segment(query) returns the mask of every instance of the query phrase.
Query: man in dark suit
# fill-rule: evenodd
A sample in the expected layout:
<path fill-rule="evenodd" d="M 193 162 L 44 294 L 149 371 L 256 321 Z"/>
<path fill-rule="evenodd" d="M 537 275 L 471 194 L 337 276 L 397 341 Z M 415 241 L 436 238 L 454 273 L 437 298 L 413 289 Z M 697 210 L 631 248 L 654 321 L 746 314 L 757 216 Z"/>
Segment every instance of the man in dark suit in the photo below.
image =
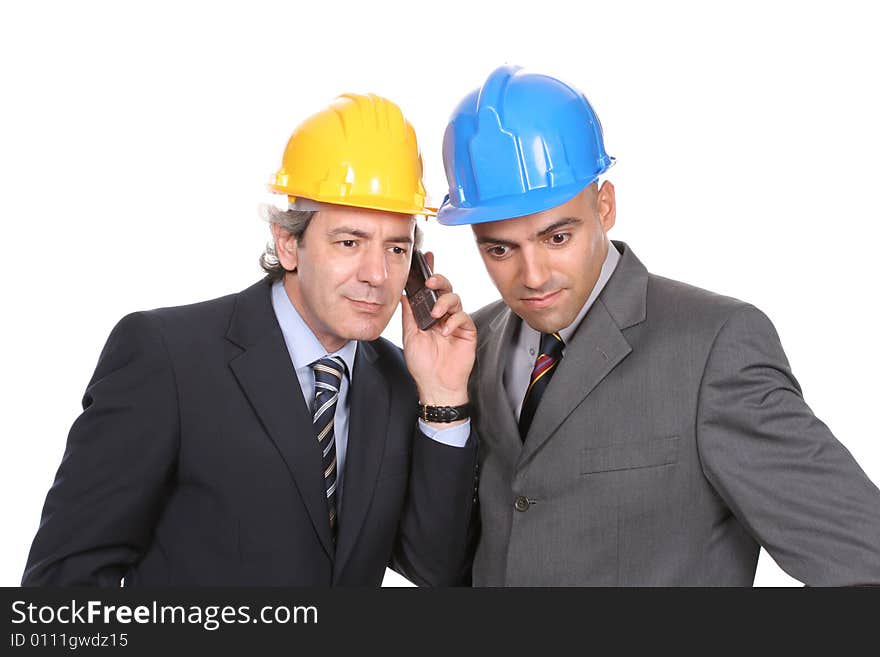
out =
<path fill-rule="evenodd" d="M 750 304 L 650 274 L 627 245 L 606 238 L 616 219 L 615 189 L 596 180 L 613 163 L 604 147 L 599 121 L 583 94 L 557 78 L 502 66 L 457 106 L 446 133 L 443 152 L 451 195 L 437 215 L 442 224 L 471 224 L 483 262 L 503 298 L 473 315 L 480 334 L 471 388 L 481 440 L 479 498 L 481 533 L 473 567 L 473 583 L 488 586 L 637 585 L 752 585 L 760 546 L 764 546 L 786 573 L 810 585 L 880 584 L 880 493 L 844 447 L 806 405 L 770 320 Z"/>
<path fill-rule="evenodd" d="M 426 213 L 416 135 L 395 104 L 379 97 L 346 95 L 301 124 L 293 134 L 272 188 L 289 196 L 289 210 L 269 210 L 274 240 L 262 261 L 269 276 L 240 293 L 193 305 L 135 313 L 124 318 L 111 333 L 83 400 L 84 411 L 72 426 L 64 458 L 48 496 L 23 579 L 23 585 L 264 585 L 379 585 L 389 564 L 418 584 L 443 585 L 460 581 L 466 563 L 476 452 L 467 417 L 466 382 L 474 360 L 475 328 L 441 275 L 427 283 L 441 294 L 432 311 L 441 321 L 426 332 L 418 329 L 407 301 L 403 302 L 405 356 L 380 336 L 401 298 L 417 236 L 414 215 Z"/>

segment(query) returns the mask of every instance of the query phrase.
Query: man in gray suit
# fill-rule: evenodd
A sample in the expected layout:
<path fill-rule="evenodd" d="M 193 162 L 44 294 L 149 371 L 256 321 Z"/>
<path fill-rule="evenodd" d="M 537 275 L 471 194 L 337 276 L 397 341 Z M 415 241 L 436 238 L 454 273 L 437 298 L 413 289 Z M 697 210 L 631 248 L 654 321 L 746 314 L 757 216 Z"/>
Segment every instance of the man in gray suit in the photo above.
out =
<path fill-rule="evenodd" d="M 752 305 L 650 274 L 627 244 L 606 239 L 617 214 L 613 184 L 596 180 L 614 161 L 605 152 L 600 124 L 584 94 L 555 79 L 505 66 L 494 71 L 482 86 L 464 98 L 454 112 L 444 139 L 444 160 L 451 193 L 437 216 L 443 225 L 471 224 L 486 268 L 503 299 L 475 313 L 479 338 L 471 388 L 481 440 L 479 495 L 481 533 L 473 566 L 473 584 L 494 586 L 617 585 L 752 585 L 762 544 L 785 571 L 808 585 L 852 585 L 880 583 L 880 493 L 847 451 L 805 404 L 771 321 Z"/>

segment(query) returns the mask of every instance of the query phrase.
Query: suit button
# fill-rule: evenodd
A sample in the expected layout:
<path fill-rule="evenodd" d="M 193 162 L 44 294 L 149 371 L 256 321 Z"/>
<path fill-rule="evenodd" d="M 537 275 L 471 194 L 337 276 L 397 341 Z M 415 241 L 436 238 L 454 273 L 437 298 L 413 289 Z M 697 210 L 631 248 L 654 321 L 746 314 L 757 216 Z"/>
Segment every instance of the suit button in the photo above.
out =
<path fill-rule="evenodd" d="M 518 496 L 515 501 L 515 506 L 514 504 L 516 510 L 522 512 L 526 511 L 530 505 L 529 499 L 523 496 Z"/>

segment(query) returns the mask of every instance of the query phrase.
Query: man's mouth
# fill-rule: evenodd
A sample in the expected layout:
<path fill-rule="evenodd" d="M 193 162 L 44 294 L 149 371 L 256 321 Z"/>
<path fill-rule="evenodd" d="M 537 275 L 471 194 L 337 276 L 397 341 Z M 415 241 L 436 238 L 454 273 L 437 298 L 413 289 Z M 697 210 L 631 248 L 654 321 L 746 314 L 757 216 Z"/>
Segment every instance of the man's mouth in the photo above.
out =
<path fill-rule="evenodd" d="M 348 298 L 347 299 L 357 310 L 371 314 L 377 314 L 384 308 L 384 304 Z"/>
<path fill-rule="evenodd" d="M 520 299 L 527 306 L 531 308 L 545 308 L 555 303 L 562 291 L 561 289 L 539 296 L 534 296 Z"/>

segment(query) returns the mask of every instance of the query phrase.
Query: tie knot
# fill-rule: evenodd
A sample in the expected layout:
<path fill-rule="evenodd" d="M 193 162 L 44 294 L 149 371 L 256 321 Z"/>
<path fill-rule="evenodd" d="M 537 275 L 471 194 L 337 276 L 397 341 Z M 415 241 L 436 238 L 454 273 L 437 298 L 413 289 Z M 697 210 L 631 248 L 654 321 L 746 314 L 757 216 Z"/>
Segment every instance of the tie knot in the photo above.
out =
<path fill-rule="evenodd" d="M 555 360 L 561 357 L 564 345 L 564 342 L 558 332 L 553 332 L 555 333 L 541 335 L 540 350 L 541 354 L 549 356 Z"/>
<path fill-rule="evenodd" d="M 332 389 L 338 392 L 341 385 L 342 378 L 345 374 L 347 369 L 343 360 L 338 356 L 326 356 L 310 364 L 314 371 L 316 383 L 332 387 Z"/>

